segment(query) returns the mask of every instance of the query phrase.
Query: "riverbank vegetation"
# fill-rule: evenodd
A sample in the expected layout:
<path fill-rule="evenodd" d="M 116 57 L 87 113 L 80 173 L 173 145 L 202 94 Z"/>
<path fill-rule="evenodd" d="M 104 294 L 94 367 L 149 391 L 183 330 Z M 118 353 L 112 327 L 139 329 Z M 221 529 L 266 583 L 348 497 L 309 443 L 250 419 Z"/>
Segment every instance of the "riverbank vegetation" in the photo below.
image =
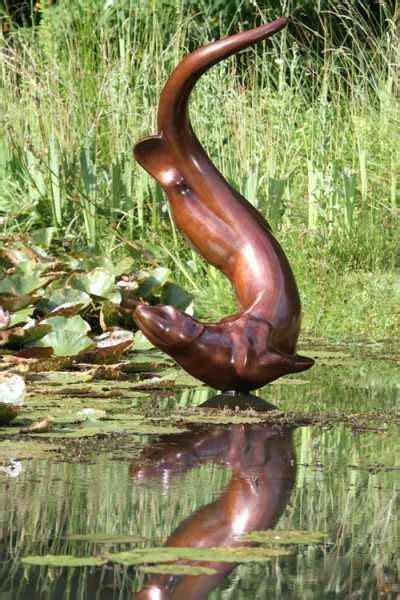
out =
<path fill-rule="evenodd" d="M 400 335 L 399 232 L 400 201 L 399 64 L 398 7 L 382 2 L 373 14 L 358 9 L 352 2 L 311 3 L 296 11 L 290 28 L 266 42 L 213 68 L 200 82 L 191 109 L 194 128 L 215 164 L 235 187 L 266 216 L 293 264 L 303 301 L 305 330 L 315 336 L 340 339 L 382 339 Z M 0 105 L 0 221 L 3 249 L 14 252 L 16 243 L 44 249 L 53 258 L 89 254 L 87 272 L 104 267 L 104 256 L 115 266 L 130 258 L 130 274 L 159 266 L 169 270 L 167 276 L 193 294 L 196 316 L 213 319 L 226 315 L 235 306 L 228 282 L 191 250 L 175 228 L 165 199 L 151 178 L 133 161 L 132 146 L 140 137 L 156 132 L 156 112 L 159 94 L 171 70 L 189 49 L 296 9 L 296 3 L 284 2 L 267 9 L 253 1 L 234 11 L 231 4 L 173 1 L 77 0 L 73 3 L 41 3 L 41 19 L 35 27 L 11 27 L 0 41 Z M 12 264 L 3 253 L 0 287 L 8 289 L 11 277 L 28 277 L 23 253 L 20 265 Z M 78 290 L 90 296 L 89 290 L 79 283 Z M 126 263 L 117 276 L 126 276 Z"/>

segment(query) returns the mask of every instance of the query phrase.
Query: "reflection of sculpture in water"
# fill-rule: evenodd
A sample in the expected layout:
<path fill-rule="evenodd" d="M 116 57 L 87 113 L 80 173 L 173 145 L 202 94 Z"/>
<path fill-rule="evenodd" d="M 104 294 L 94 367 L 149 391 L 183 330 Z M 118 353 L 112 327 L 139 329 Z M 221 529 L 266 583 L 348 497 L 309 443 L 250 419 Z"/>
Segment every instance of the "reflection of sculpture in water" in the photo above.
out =
<path fill-rule="evenodd" d="M 141 482 L 160 474 L 181 472 L 206 463 L 220 464 L 232 468 L 232 477 L 227 488 L 215 501 L 199 509 L 180 524 L 167 540 L 166 546 L 205 548 L 210 547 L 247 545 L 238 538 L 242 534 L 274 527 L 287 504 L 295 479 L 295 455 L 291 430 L 279 430 L 269 425 L 232 425 L 228 427 L 216 426 L 167 437 L 166 441 L 145 450 L 142 463 L 131 465 L 131 475 Z M 184 576 L 158 575 L 151 577 L 146 586 L 134 598 L 145 599 L 197 600 L 205 598 L 236 565 L 229 563 L 210 563 L 206 564 L 217 571 L 216 575 Z M 179 561 L 180 564 L 195 564 L 189 561 Z M 271 408 L 263 402 L 263 411 Z"/>
<path fill-rule="evenodd" d="M 313 360 L 296 355 L 296 345 L 300 329 L 301 311 L 298 289 L 288 260 L 266 221 L 256 209 L 227 182 L 210 161 L 193 131 L 188 117 L 188 102 L 190 94 L 200 76 L 221 60 L 268 37 L 283 28 L 288 23 L 284 17 L 271 23 L 204 46 L 186 57 L 173 72 L 163 90 L 160 100 L 158 114 L 159 134 L 139 141 L 134 149 L 136 159 L 160 184 L 168 197 L 176 225 L 205 259 L 225 274 L 233 284 L 242 311 L 215 324 L 203 324 L 170 306 L 154 306 L 138 303 L 134 316 L 139 327 L 154 344 L 171 356 L 186 370 L 197 378 L 218 389 L 246 391 L 257 388 L 285 374 L 302 371 L 312 366 Z"/>

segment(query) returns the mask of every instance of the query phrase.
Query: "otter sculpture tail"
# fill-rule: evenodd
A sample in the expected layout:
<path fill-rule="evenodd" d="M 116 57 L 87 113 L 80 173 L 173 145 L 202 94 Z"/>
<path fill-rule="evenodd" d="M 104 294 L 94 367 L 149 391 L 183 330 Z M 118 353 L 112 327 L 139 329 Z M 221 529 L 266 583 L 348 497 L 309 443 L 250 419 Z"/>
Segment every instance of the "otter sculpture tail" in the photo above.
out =
<path fill-rule="evenodd" d="M 246 391 L 260 387 L 287 373 L 302 371 L 311 367 L 313 360 L 296 355 L 295 350 L 300 328 L 301 307 L 297 286 L 287 258 L 266 221 L 250 203 L 231 187 L 211 162 L 193 132 L 188 115 L 188 102 L 190 94 L 200 76 L 219 61 L 269 36 L 286 26 L 287 19 L 281 18 L 271 23 L 204 46 L 187 56 L 172 73 L 161 95 L 158 114 L 159 133 L 138 142 L 134 149 L 135 158 L 160 184 L 168 197 L 176 225 L 182 231 L 202 257 L 224 273 L 231 280 L 242 311 L 213 324 L 203 324 L 170 306 L 152 306 L 142 303 L 138 304 L 134 316 L 139 327 L 149 340 L 172 357 L 189 373 L 217 389 Z"/>

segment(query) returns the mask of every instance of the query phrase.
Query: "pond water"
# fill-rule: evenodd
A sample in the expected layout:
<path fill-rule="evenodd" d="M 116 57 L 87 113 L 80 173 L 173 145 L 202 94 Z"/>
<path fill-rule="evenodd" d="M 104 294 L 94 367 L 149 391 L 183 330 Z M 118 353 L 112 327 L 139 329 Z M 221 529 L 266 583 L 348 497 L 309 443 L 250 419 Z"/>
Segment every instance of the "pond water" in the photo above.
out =
<path fill-rule="evenodd" d="M 318 358 L 318 364 L 303 376 L 289 377 L 259 391 L 258 398 L 231 398 L 217 401 L 212 390 L 181 385 L 141 390 L 126 381 L 73 382 L 53 383 L 47 379 L 33 381 L 25 412 L 13 427 L 0 429 L 0 600 L 57 599 L 194 598 L 231 599 L 264 598 L 306 599 L 375 598 L 399 599 L 400 595 L 400 497 L 399 414 L 400 387 L 399 360 L 388 352 L 384 358 L 347 349 L 309 352 Z M 200 563 L 180 559 L 179 565 L 213 569 L 200 575 L 151 574 L 145 571 L 149 564 L 160 566 L 161 559 L 149 559 L 138 565 L 124 565 L 119 552 L 165 545 L 191 547 L 246 546 L 241 534 L 273 528 L 277 537 L 273 546 L 264 542 L 254 548 L 273 548 L 283 555 L 260 559 L 251 546 L 245 562 L 221 562 L 221 558 L 204 557 Z M 62 567 L 24 563 L 22 558 L 48 556 L 101 557 L 99 566 Z M 22 422 L 48 414 L 55 415 L 55 429 L 37 437 L 18 434 Z M 70 415 L 84 406 L 108 411 L 107 421 L 74 422 Z M 288 540 L 288 531 L 327 534 L 315 541 L 299 532 L 299 543 L 277 544 Z M 244 413 L 219 409 L 225 404 L 248 408 Z M 272 405 L 283 413 L 265 413 Z M 192 409 L 207 402 L 211 409 Z"/>

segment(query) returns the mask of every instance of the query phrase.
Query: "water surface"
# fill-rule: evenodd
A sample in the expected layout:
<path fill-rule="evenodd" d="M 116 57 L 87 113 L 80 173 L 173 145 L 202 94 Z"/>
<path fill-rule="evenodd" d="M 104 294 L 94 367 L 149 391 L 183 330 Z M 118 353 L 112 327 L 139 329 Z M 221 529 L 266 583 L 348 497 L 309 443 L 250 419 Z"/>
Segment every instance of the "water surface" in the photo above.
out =
<path fill-rule="evenodd" d="M 399 412 L 400 380 L 397 362 L 391 357 L 385 361 L 350 353 L 324 351 L 316 368 L 300 377 L 283 379 L 259 392 L 261 398 L 285 411 L 330 415 L 330 419 L 313 425 L 285 427 L 269 423 L 191 424 L 174 421 L 178 431 L 168 436 L 127 433 L 98 434 L 87 443 L 72 439 L 63 454 L 47 452 L 46 458 L 10 461 L 13 453 L 2 454 L 0 478 L 0 599 L 130 599 L 153 582 L 172 597 L 325 599 L 338 598 L 395 598 L 399 596 L 400 497 Z M 170 577 L 144 574 L 141 568 L 110 564 L 73 569 L 24 566 L 20 557 L 45 554 L 86 556 L 165 544 L 202 545 L 235 544 L 237 532 L 272 528 L 279 530 L 307 530 L 327 533 L 325 543 L 290 546 L 291 554 L 260 563 L 213 564 L 217 572 L 214 576 Z M 149 412 L 161 419 L 178 410 L 184 415 L 187 407 L 202 404 L 215 393 L 206 389 L 169 389 L 131 396 L 121 387 L 120 397 L 107 398 L 110 408 L 120 406 L 126 416 Z M 93 407 L 100 397 L 95 399 L 80 396 L 82 404 Z M 50 437 L 35 444 L 59 443 Z M 120 389 L 108 381 L 103 390 Z M 78 535 L 92 536 L 92 540 L 73 539 Z"/>

